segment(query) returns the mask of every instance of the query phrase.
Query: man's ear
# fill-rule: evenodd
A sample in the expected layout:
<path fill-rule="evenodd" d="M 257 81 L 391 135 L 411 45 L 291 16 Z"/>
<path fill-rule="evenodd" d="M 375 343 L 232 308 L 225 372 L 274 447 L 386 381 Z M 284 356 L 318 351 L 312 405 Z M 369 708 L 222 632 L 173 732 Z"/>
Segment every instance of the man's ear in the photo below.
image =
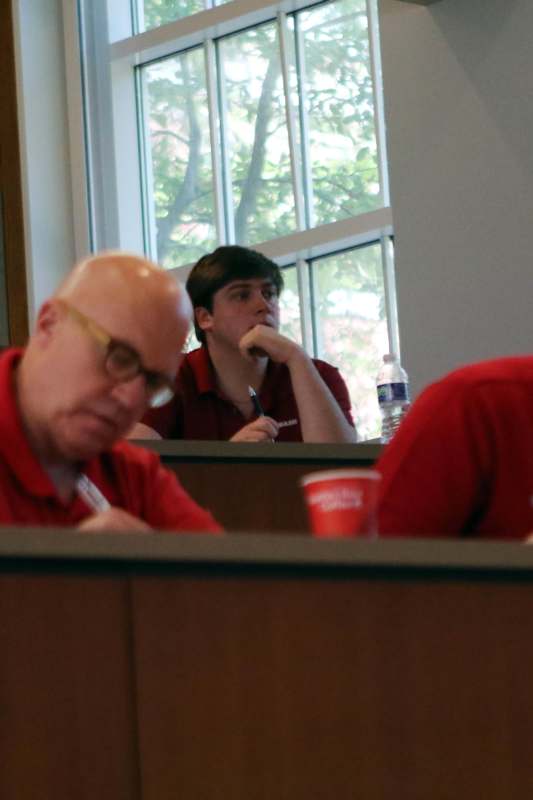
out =
<path fill-rule="evenodd" d="M 47 300 L 41 307 L 38 313 L 35 328 L 34 337 L 40 340 L 44 344 L 50 340 L 61 317 L 61 312 L 59 306 L 51 300 Z"/>
<path fill-rule="evenodd" d="M 197 325 L 200 329 L 204 331 L 208 331 L 212 328 L 213 324 L 213 317 L 207 308 L 199 306 L 194 309 L 195 319 Z"/>

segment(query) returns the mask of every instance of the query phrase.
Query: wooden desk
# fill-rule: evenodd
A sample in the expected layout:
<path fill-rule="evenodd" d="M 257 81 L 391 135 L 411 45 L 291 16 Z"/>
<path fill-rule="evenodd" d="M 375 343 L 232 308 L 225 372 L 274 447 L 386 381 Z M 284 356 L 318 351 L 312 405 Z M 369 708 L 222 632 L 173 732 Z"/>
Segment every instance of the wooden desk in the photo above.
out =
<path fill-rule="evenodd" d="M 114 535 L 8 531 L 0 535 L 0 796 L 3 800 L 200 798 L 204 800 L 332 800 L 409 800 L 441 798 L 529 798 L 533 784 L 533 690 L 532 685 L 533 549 L 521 545 L 431 542 L 322 542 L 290 536 L 232 536 Z"/>
<path fill-rule="evenodd" d="M 307 532 L 308 524 L 299 479 L 306 473 L 319 470 L 358 466 L 367 467 L 372 465 L 381 451 L 381 445 L 374 443 L 350 445 L 268 443 L 259 444 L 219 442 L 165 441 L 139 441 L 138 444 L 159 453 L 164 464 L 174 470 L 185 488 L 202 506 L 209 508 L 225 529 L 234 531 Z"/>

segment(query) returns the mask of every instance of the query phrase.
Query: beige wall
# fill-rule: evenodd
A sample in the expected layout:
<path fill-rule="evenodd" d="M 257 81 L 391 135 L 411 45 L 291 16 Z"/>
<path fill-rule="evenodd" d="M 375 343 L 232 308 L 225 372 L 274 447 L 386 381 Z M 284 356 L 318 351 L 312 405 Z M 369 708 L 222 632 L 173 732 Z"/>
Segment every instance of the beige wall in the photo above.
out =
<path fill-rule="evenodd" d="M 21 139 L 29 316 L 32 321 L 39 306 L 66 273 L 75 258 L 73 209 L 67 110 L 65 66 L 61 0 L 12 0 L 16 48 L 20 138 Z"/>
<path fill-rule="evenodd" d="M 396 239 L 396 266 L 402 355 L 416 391 L 428 381 L 463 362 L 505 354 L 532 351 L 533 260 L 531 235 L 533 218 L 533 3 L 529 0 L 444 0 L 426 7 L 390 0 L 379 0 L 391 191 Z"/>

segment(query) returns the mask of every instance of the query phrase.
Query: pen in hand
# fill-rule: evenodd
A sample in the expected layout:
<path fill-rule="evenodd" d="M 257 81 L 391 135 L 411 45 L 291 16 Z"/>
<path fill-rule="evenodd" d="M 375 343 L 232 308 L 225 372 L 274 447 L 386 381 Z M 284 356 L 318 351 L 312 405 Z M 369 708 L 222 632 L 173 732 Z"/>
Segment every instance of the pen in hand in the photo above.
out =
<path fill-rule="evenodd" d="M 265 412 L 253 387 L 248 386 L 248 391 L 255 411 L 258 417 L 265 416 Z M 270 441 L 273 442 L 276 440 L 272 438 Z"/>
<path fill-rule="evenodd" d="M 262 407 L 258 397 L 252 386 L 248 386 L 248 391 L 257 416 L 265 416 L 264 411 Z"/>
<path fill-rule="evenodd" d="M 85 474 L 81 473 L 76 480 L 75 487 L 77 492 L 91 510 L 95 513 L 99 513 L 110 509 L 111 505 L 99 489 Z"/>

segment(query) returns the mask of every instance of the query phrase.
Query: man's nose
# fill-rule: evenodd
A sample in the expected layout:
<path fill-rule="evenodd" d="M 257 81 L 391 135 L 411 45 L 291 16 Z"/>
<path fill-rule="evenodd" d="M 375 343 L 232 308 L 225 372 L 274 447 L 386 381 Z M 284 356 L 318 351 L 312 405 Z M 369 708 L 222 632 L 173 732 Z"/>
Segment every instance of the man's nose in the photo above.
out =
<path fill-rule="evenodd" d="M 147 401 L 147 390 L 145 377 L 140 373 L 127 381 L 118 383 L 112 388 L 112 395 L 125 409 L 132 410 L 136 409 L 145 405 Z"/>
<path fill-rule="evenodd" d="M 254 300 L 256 309 L 260 311 L 266 310 L 270 311 L 272 306 L 272 300 L 264 295 L 262 291 L 258 291 L 254 296 Z"/>

